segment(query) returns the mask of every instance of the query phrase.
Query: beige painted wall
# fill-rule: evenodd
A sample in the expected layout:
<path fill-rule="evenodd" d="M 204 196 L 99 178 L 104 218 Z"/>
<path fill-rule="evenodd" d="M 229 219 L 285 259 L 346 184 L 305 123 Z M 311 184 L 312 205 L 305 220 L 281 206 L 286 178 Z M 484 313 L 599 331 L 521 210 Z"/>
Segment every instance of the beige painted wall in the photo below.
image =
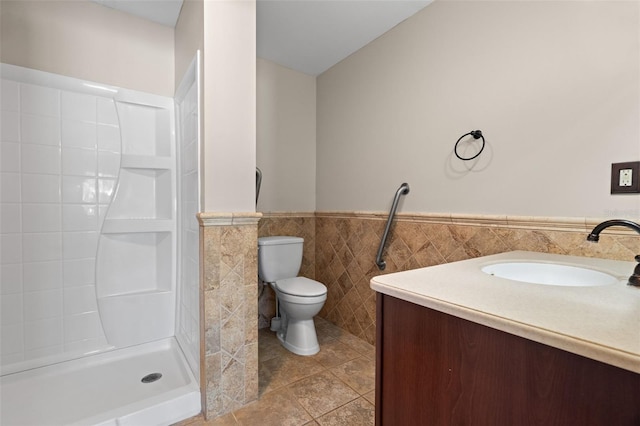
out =
<path fill-rule="evenodd" d="M 286 68 L 268 60 L 257 59 L 257 166 L 264 172 L 257 211 L 315 211 L 316 139 L 316 81 L 315 77 Z"/>
<path fill-rule="evenodd" d="M 166 96 L 174 96 L 174 75 L 173 28 L 160 25 L 84 0 L 62 1 L 18 1 L 2 0 L 0 58 L 2 62 L 78 78 Z"/>
<path fill-rule="evenodd" d="M 401 211 L 587 217 L 620 217 L 640 218 L 640 195 L 610 196 L 610 163 L 640 160 L 640 2 L 447 2 L 437 1 L 317 78 L 317 207 L 318 211 L 341 210 L 387 211 L 397 187 L 406 180 L 412 189 L 401 205 Z M 478 161 L 462 162 L 451 153 L 457 138 L 473 129 L 482 129 L 488 144 Z"/>
<path fill-rule="evenodd" d="M 174 48 L 175 58 L 174 62 L 175 74 L 175 88 L 177 89 L 183 78 L 186 71 L 195 57 L 197 49 L 203 51 L 204 41 L 203 0 L 184 0 L 175 29 Z"/>
<path fill-rule="evenodd" d="M 256 118 L 256 1 L 232 0 L 228 1 L 204 1 L 204 8 L 204 138 L 203 150 L 204 172 L 203 189 L 204 197 L 204 212 L 255 212 Z"/>

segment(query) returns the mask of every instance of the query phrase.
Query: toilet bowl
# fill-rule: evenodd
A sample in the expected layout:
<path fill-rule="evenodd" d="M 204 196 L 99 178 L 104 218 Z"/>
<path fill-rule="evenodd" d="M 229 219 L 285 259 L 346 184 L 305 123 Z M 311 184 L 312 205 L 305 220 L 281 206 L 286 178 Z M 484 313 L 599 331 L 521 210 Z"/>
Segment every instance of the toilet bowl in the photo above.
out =
<path fill-rule="evenodd" d="M 297 277 L 302 258 L 303 239 L 298 237 L 277 236 L 258 238 L 258 257 L 259 275 L 262 280 L 270 284 L 276 294 L 280 316 L 280 321 L 272 321 L 272 330 L 276 331 L 278 339 L 287 350 L 299 355 L 314 355 L 320 351 L 313 318 L 322 308 L 327 298 L 327 289 L 323 284 L 305 277 Z"/>
<path fill-rule="evenodd" d="M 313 318 L 322 308 L 327 298 L 327 288 L 319 282 L 302 277 L 293 278 L 276 281 L 273 286 L 279 303 L 281 318 L 280 330 L 276 331 L 278 338 L 286 349 L 299 355 L 313 355 L 320 351 Z"/>

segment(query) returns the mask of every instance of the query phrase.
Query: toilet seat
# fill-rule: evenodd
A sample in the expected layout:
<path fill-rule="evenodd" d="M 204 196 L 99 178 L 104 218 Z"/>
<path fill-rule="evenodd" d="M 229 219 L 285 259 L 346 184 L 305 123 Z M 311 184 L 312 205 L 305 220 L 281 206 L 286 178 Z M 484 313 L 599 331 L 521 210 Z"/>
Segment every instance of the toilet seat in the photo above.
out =
<path fill-rule="evenodd" d="M 327 288 L 320 282 L 303 277 L 295 277 L 276 281 L 275 285 L 278 292 L 292 296 L 303 297 L 313 297 L 322 296 L 327 294 Z"/>

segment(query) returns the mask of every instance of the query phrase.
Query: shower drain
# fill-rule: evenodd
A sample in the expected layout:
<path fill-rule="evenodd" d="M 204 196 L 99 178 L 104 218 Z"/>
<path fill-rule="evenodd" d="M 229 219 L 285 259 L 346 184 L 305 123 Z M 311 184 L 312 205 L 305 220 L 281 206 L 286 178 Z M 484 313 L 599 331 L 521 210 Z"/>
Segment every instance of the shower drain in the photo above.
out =
<path fill-rule="evenodd" d="M 152 373 L 143 377 L 141 380 L 142 383 L 152 383 L 158 380 L 162 377 L 162 374 L 160 373 Z"/>

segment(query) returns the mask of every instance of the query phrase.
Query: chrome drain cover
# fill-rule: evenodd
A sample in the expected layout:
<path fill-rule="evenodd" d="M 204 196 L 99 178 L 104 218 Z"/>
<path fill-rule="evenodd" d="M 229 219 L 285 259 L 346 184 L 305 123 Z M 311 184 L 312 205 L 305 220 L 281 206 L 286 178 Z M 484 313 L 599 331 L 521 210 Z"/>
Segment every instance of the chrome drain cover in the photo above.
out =
<path fill-rule="evenodd" d="M 141 380 L 142 383 L 152 383 L 158 380 L 162 377 L 162 374 L 160 373 L 152 373 L 143 377 Z"/>

